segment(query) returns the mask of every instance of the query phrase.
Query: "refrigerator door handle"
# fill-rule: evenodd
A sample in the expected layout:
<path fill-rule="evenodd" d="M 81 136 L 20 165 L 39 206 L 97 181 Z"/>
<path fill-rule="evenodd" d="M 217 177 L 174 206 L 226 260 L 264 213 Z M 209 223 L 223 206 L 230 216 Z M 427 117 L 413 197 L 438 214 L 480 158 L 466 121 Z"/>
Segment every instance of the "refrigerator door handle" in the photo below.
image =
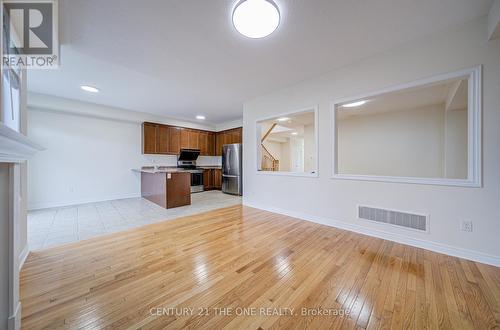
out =
<path fill-rule="evenodd" d="M 236 178 L 240 176 L 236 175 L 228 175 L 224 174 L 221 176 L 226 177 Z"/>
<path fill-rule="evenodd" d="M 230 166 L 230 156 L 231 148 L 227 147 L 227 153 L 226 162 L 227 172 L 230 172 L 231 167 Z"/>

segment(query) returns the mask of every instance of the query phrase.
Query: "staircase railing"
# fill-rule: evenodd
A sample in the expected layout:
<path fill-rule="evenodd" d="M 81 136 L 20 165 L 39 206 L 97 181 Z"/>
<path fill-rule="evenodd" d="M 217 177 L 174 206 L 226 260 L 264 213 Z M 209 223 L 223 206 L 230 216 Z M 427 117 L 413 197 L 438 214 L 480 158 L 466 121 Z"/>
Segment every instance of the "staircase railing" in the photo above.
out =
<path fill-rule="evenodd" d="M 262 144 L 262 158 L 261 169 L 264 171 L 279 171 L 279 160 L 278 160 L 268 151 L 266 147 Z"/>
<path fill-rule="evenodd" d="M 266 171 L 279 171 L 279 160 L 276 159 L 267 149 L 264 145 L 263 143 L 275 127 L 278 124 L 274 123 L 271 126 L 261 139 L 262 155 L 261 166 L 261 170 Z"/>

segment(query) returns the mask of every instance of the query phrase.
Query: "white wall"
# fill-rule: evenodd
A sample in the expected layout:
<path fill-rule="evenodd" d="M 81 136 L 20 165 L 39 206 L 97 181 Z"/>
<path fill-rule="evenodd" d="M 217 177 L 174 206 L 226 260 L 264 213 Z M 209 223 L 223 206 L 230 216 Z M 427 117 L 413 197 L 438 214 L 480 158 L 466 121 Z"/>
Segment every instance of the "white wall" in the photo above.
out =
<path fill-rule="evenodd" d="M 110 118 L 98 118 L 80 113 L 76 114 L 60 111 L 50 111 L 35 109 L 30 109 L 28 117 L 28 135 L 32 140 L 47 148 L 28 162 L 28 209 L 36 209 L 140 196 L 140 175 L 131 169 L 147 165 L 157 165 L 176 166 L 177 157 L 173 155 L 141 155 L 141 122 L 123 121 Z M 200 157 L 198 165 L 221 165 L 220 157 Z M 94 106 L 90 104 L 84 104 L 81 109 Z"/>
<path fill-rule="evenodd" d="M 445 136 L 444 140 L 445 146 L 445 156 L 444 167 L 445 165 L 444 173 L 446 178 L 456 178 L 463 179 L 467 177 L 468 164 L 467 163 L 467 112 L 466 108 L 461 110 L 451 110 L 446 112 L 445 117 Z"/>
<path fill-rule="evenodd" d="M 264 146 L 270 153 L 275 159 L 280 160 L 280 164 L 281 163 L 282 155 L 282 147 L 284 143 L 270 140 L 266 139 L 263 143 Z"/>
<path fill-rule="evenodd" d="M 28 209 L 34 209 L 120 198 L 135 197 L 140 195 L 140 176 L 130 170 L 139 167 L 148 163 L 147 158 L 141 154 L 141 127 L 139 123 L 119 122 L 118 121 L 34 110 L 29 112 L 28 123 L 29 130 L 28 137 L 47 148 L 28 161 Z"/>
<path fill-rule="evenodd" d="M 215 131 L 217 131 L 217 132 L 235 128 L 238 128 L 243 126 L 243 123 L 242 118 L 239 119 L 215 125 Z"/>
<path fill-rule="evenodd" d="M 410 43 L 393 50 L 275 92 L 246 103 L 244 107 L 244 204 L 277 211 L 332 225 L 413 244 L 500 265 L 500 245 L 497 240 L 500 235 L 500 149 L 499 111 L 500 97 L 500 40 L 487 42 L 486 18 L 482 18 L 457 28 Z M 484 186 L 480 188 L 468 188 L 428 185 L 335 180 L 330 178 L 332 167 L 330 115 L 329 108 L 332 101 L 378 90 L 385 87 L 474 66 L 483 63 L 483 174 Z M 319 104 L 319 178 L 267 175 L 256 175 L 255 140 L 255 119 L 305 108 Z M 356 219 L 356 204 L 364 204 L 431 214 L 430 233 L 416 233 Z M 473 220 L 474 232 L 468 233 L 459 230 L 461 220 Z"/>
<path fill-rule="evenodd" d="M 282 171 L 291 171 L 291 167 L 290 148 L 290 139 L 286 137 L 286 142 L 282 143 L 281 142 L 280 158 L 278 158 L 279 162 L 279 170 Z"/>
<path fill-rule="evenodd" d="M 311 172 L 316 170 L 316 144 L 314 128 L 314 124 L 309 125 L 305 125 L 304 128 L 304 172 Z"/>
<path fill-rule="evenodd" d="M 138 123 L 146 121 L 170 125 L 206 130 L 215 130 L 216 126 L 211 124 L 198 121 L 194 122 L 159 115 L 127 110 L 74 100 L 36 93 L 30 92 L 27 98 L 27 105 L 29 109 L 35 109 L 53 112 L 60 112 L 66 114 L 72 114 L 97 118 L 118 120 Z"/>
<path fill-rule="evenodd" d="M 444 176 L 444 104 L 405 111 L 396 111 L 370 115 L 346 117 L 338 120 L 338 149 L 339 157 L 338 161 L 339 173 L 348 174 L 440 178 Z"/>

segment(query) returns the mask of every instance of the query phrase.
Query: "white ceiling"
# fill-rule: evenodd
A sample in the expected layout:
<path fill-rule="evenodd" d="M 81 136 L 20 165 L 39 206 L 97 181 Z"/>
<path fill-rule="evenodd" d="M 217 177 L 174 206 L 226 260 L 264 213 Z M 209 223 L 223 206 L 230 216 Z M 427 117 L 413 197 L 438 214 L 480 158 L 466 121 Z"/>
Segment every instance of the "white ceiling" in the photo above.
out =
<path fill-rule="evenodd" d="M 133 110 L 191 119 L 197 114 L 205 114 L 208 122 L 219 123 L 242 117 L 242 102 L 258 96 L 397 46 L 402 43 L 431 34 L 436 31 L 486 15 L 491 5 L 491 0 L 276 0 L 282 15 L 281 26 L 270 36 L 263 39 L 249 39 L 238 34 L 231 25 L 230 16 L 235 0 L 60 0 L 60 28 L 62 44 L 61 52 L 62 66 L 56 70 L 33 70 L 29 72 L 28 87 L 31 91 Z M 78 89 L 81 84 L 94 85 L 102 90 L 100 94 L 89 94 Z"/>

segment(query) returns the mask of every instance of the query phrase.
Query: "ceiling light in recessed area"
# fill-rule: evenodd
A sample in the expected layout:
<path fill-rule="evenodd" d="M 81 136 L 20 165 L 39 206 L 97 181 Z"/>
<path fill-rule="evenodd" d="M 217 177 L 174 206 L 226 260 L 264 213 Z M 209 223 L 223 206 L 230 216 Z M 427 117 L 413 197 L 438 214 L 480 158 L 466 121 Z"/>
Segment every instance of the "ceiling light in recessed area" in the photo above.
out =
<path fill-rule="evenodd" d="M 291 135 L 298 135 L 298 133 L 296 132 L 292 132 Z"/>
<path fill-rule="evenodd" d="M 99 89 L 95 87 L 87 85 L 83 85 L 81 86 L 80 86 L 82 90 L 93 93 L 98 93 L 99 91 Z"/>
<path fill-rule="evenodd" d="M 237 31 L 250 38 L 262 38 L 268 36 L 276 30 L 280 22 L 280 13 L 276 4 L 271 0 L 242 0 L 236 5 L 232 16 L 233 24 Z"/>
<path fill-rule="evenodd" d="M 291 118 L 285 117 L 280 117 L 282 118 L 278 118 L 277 121 L 282 122 L 287 121 Z"/>
<path fill-rule="evenodd" d="M 201 120 L 205 120 L 206 118 L 206 117 L 202 115 L 198 115 L 197 114 L 196 119 Z"/>
<path fill-rule="evenodd" d="M 364 105 L 364 104 L 368 102 L 365 100 L 361 100 L 363 101 L 358 101 L 350 103 L 349 103 L 342 105 L 342 107 L 346 107 L 348 108 L 352 107 L 356 107 Z"/>

